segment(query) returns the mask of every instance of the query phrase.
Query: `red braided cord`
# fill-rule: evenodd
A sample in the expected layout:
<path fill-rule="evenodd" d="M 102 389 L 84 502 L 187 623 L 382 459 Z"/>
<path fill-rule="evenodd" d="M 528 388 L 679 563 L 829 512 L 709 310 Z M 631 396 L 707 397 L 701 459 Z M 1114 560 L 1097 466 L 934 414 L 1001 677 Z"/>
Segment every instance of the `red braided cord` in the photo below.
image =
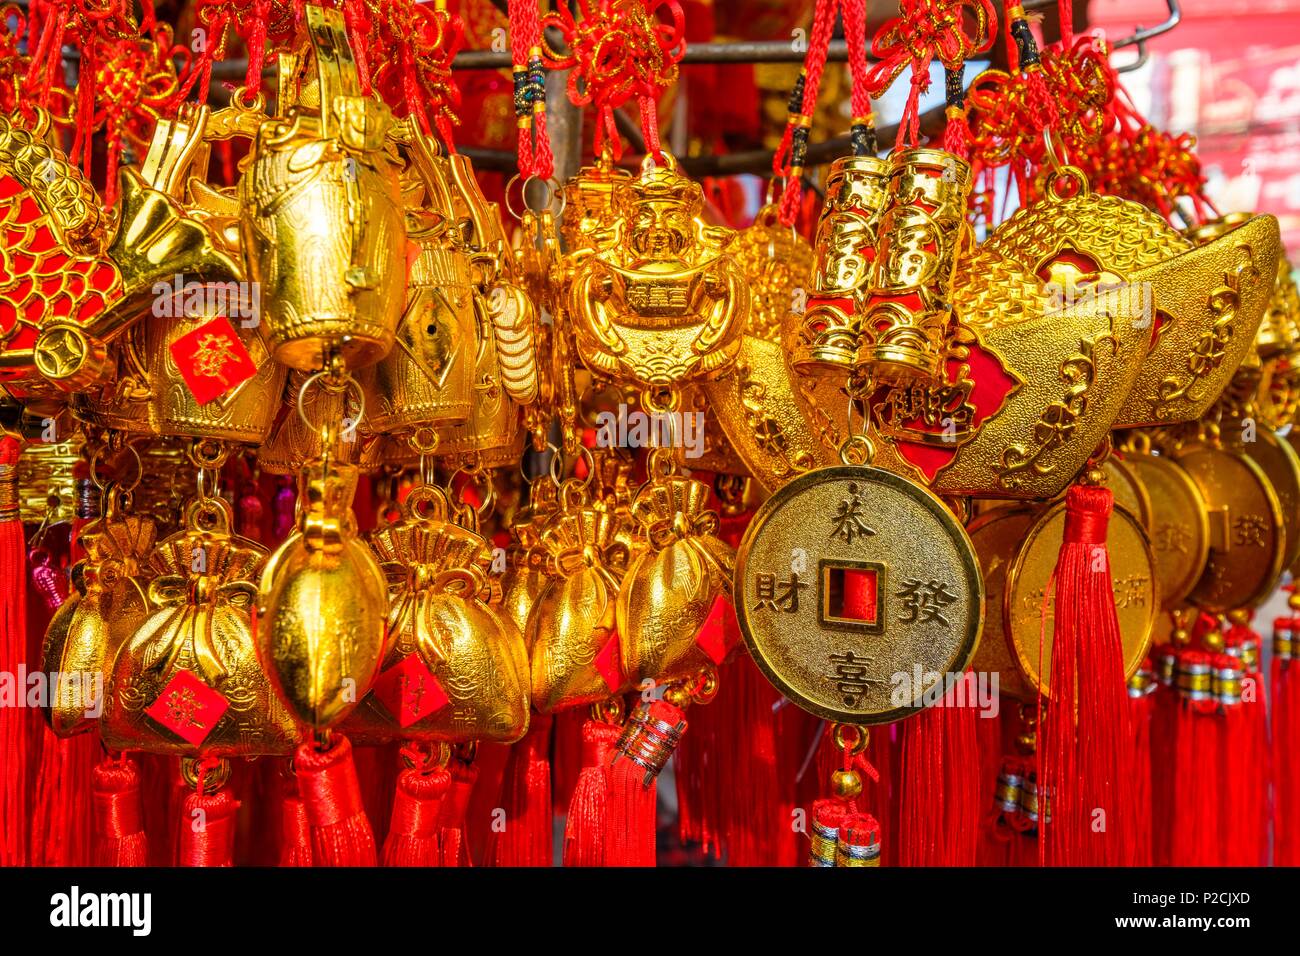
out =
<path fill-rule="evenodd" d="M 804 77 L 804 88 L 801 111 L 798 115 L 790 117 L 781 144 L 774 157 L 774 173 L 786 180 L 779 206 L 779 218 L 783 224 L 792 225 L 798 214 L 802 197 L 802 183 L 800 177 L 793 174 L 791 165 L 793 133 L 801 118 L 814 116 L 821 82 L 825 67 L 838 9 L 838 0 L 817 0 L 803 69 Z"/>

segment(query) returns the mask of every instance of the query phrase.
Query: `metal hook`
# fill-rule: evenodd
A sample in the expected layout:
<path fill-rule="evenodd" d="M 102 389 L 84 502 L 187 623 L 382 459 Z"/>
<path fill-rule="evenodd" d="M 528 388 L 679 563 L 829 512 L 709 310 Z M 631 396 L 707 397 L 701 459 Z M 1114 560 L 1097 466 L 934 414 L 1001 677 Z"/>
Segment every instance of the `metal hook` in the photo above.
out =
<path fill-rule="evenodd" d="M 1137 41 L 1137 49 L 1138 55 L 1137 59 L 1130 63 L 1115 68 L 1117 73 L 1128 73 L 1133 72 L 1145 66 L 1149 59 L 1149 52 L 1144 38 Z"/>
<path fill-rule="evenodd" d="M 1166 0 L 1169 15 L 1165 21 L 1151 28 L 1143 28 L 1139 26 L 1131 36 L 1115 41 L 1111 45 L 1112 49 L 1116 49 L 1131 45 L 1138 44 L 1141 51 L 1141 46 L 1145 41 L 1168 32 L 1175 28 L 1181 21 L 1181 15 L 1180 0 Z"/>

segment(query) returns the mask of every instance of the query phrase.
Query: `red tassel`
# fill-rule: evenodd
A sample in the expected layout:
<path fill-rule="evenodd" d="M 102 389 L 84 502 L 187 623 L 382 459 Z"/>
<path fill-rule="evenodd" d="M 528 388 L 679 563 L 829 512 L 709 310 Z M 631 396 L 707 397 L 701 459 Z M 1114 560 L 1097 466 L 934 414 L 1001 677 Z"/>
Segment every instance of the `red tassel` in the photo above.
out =
<path fill-rule="evenodd" d="M 440 867 L 472 866 L 465 834 L 466 818 L 471 797 L 479 773 L 478 766 L 456 759 L 451 762 L 451 789 L 441 805 L 439 824 Z"/>
<path fill-rule="evenodd" d="M 552 722 L 552 716 L 534 714 L 528 734 L 513 746 L 506 772 L 503 796 L 504 828 L 496 834 L 492 859 L 495 866 L 523 866 L 546 867 L 553 863 L 553 823 L 549 750 Z"/>
<path fill-rule="evenodd" d="M 1074 484 L 1068 491 L 1064 536 L 1055 573 L 1055 618 L 1050 674 L 1050 704 L 1044 716 L 1042 746 L 1039 752 L 1040 782 L 1050 804 L 1050 824 L 1040 828 L 1040 851 L 1045 862 L 1055 865 L 1122 865 L 1133 826 L 1132 774 L 1134 768 L 1132 738 L 1127 725 L 1128 705 L 1121 644 L 1106 539 L 1114 495 L 1106 488 Z"/>
<path fill-rule="evenodd" d="M 0 596 L 0 672 L 16 676 L 27 672 L 26 560 L 24 532 L 19 511 L 17 465 L 22 446 L 18 439 L 6 433 L 0 436 Z M 0 702 L 0 805 L 0 866 L 24 866 L 28 861 L 30 751 L 33 741 L 31 720 L 36 711 L 14 702 Z"/>
<path fill-rule="evenodd" d="M 315 866 L 375 866 L 378 862 L 374 836 L 364 808 L 350 742 L 336 734 L 327 750 L 319 750 L 309 741 L 297 747 L 294 761 L 299 787 L 312 831 L 313 862 Z"/>
<path fill-rule="evenodd" d="M 899 866 L 974 866 L 976 861 L 983 807 L 980 800 L 980 760 L 977 729 L 978 712 L 970 701 L 958 702 L 955 683 L 936 706 L 929 706 L 901 723 L 902 751 L 898 840 Z M 973 688 L 974 674 L 969 673 L 960 678 Z"/>
<path fill-rule="evenodd" d="M 610 758 L 609 771 L 609 790 L 604 841 L 606 866 L 655 866 L 657 778 L 679 743 L 687 725 L 682 710 L 664 700 L 657 700 L 640 706 L 629 718 Z"/>
<path fill-rule="evenodd" d="M 1153 861 L 1152 826 L 1152 797 L 1153 787 L 1151 753 L 1151 731 L 1154 708 L 1154 693 L 1158 687 L 1149 657 L 1128 683 L 1129 711 L 1129 724 L 1133 738 L 1134 769 L 1133 774 L 1133 817 L 1135 821 L 1130 842 L 1130 854 L 1126 864 L 1134 866 L 1151 866 Z"/>
<path fill-rule="evenodd" d="M 43 728 L 43 739 L 37 773 L 31 840 L 31 864 L 39 866 L 83 866 L 91 863 L 92 775 L 100 754 L 99 740 L 95 734 L 83 734 L 68 738 L 60 738 L 47 728 Z"/>
<path fill-rule="evenodd" d="M 440 829 L 439 822 L 442 803 L 452 784 L 451 774 L 445 767 L 435 767 L 426 772 L 413 768 L 404 769 L 399 776 L 395 793 L 389 833 L 384 845 L 383 862 L 385 866 L 396 867 L 439 866 L 441 858 L 439 840 Z"/>
<path fill-rule="evenodd" d="M 583 766 L 574 789 L 567 815 L 563 853 L 563 865 L 567 867 L 598 866 L 603 864 L 603 837 L 605 830 L 608 777 L 607 763 L 620 734 L 618 727 L 601 720 L 587 720 L 582 726 Z"/>
<path fill-rule="evenodd" d="M 179 864 L 186 867 L 233 867 L 233 854 L 237 812 L 240 805 L 226 786 L 213 793 L 191 792 L 185 797 L 181 826 Z"/>
<path fill-rule="evenodd" d="M 1180 694 L 1180 703 L 1175 726 L 1173 821 L 1170 842 L 1170 864 L 1176 866 L 1215 866 L 1219 856 L 1216 845 L 1221 839 L 1221 809 L 1226 806 L 1220 799 L 1219 778 L 1215 761 L 1219 736 L 1217 713 L 1218 706 L 1211 693 L 1212 655 L 1202 650 L 1188 647 L 1179 652 L 1176 678 Z M 1212 631 L 1214 622 L 1200 626 Z"/>
<path fill-rule="evenodd" d="M 148 845 L 143 825 L 140 775 L 136 764 L 133 760 L 109 758 L 94 767 L 92 774 L 92 801 L 94 813 L 93 865 L 104 867 L 135 867 L 148 865 Z"/>
<path fill-rule="evenodd" d="M 1279 618 L 1274 622 L 1273 649 L 1271 668 L 1272 696 L 1272 729 L 1273 751 L 1275 755 L 1274 862 L 1280 866 L 1300 866 L 1300 657 L 1297 653 L 1297 632 L 1300 628 L 1300 618 Z M 1294 613 L 1298 597 L 1293 593 L 1290 599 Z"/>
<path fill-rule="evenodd" d="M 836 863 L 836 856 L 840 830 L 852 812 L 847 802 L 839 798 L 827 798 L 815 801 L 812 810 L 812 829 L 808 865 L 815 868 L 834 867 Z"/>
<path fill-rule="evenodd" d="M 1179 655 L 1177 644 L 1167 644 L 1154 652 L 1156 686 L 1153 696 L 1153 710 L 1150 728 L 1151 811 L 1149 818 L 1152 836 L 1152 864 L 1167 867 L 1171 861 L 1172 826 L 1174 818 L 1177 732 L 1178 716 L 1181 706 L 1176 680 Z M 1183 643 L 1189 636 L 1176 619 L 1173 639 Z"/>
<path fill-rule="evenodd" d="M 588 716 L 584 708 L 575 708 L 554 714 L 552 782 L 553 800 L 556 807 L 566 807 L 571 803 L 574 790 L 584 766 L 584 754 L 583 729 Z"/>
<path fill-rule="evenodd" d="M 311 829 L 305 806 L 295 788 L 290 787 L 285 793 L 282 804 L 281 844 L 280 848 L 279 867 L 312 867 L 312 850 Z"/>

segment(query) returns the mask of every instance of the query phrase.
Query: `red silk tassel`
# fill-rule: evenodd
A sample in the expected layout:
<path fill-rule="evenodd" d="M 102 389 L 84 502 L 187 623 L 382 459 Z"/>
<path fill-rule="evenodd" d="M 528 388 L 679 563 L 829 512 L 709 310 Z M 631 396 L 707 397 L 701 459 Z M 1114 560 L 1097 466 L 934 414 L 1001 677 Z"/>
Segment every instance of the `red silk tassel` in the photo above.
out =
<path fill-rule="evenodd" d="M 109 758 L 93 768 L 92 775 L 92 803 L 94 815 L 92 860 L 96 867 L 135 867 L 148 865 L 148 845 L 143 823 L 140 773 L 137 765 L 133 760 Z"/>
<path fill-rule="evenodd" d="M 1133 739 L 1134 764 L 1133 817 L 1135 821 L 1130 842 L 1130 854 L 1127 864 L 1135 866 L 1151 866 L 1153 861 L 1152 824 L 1152 798 L 1153 788 L 1151 748 L 1151 731 L 1154 708 L 1154 693 L 1157 687 L 1150 658 L 1143 661 L 1138 671 L 1128 682 L 1129 724 Z"/>
<path fill-rule="evenodd" d="M 677 747 L 687 726 L 683 711 L 665 700 L 656 700 L 640 706 L 628 719 L 610 757 L 609 770 L 609 787 L 604 840 L 606 866 L 655 866 L 656 824 L 657 778 Z"/>
<path fill-rule="evenodd" d="M 1050 706 L 1045 710 L 1039 760 L 1041 788 L 1050 803 L 1050 822 L 1040 829 L 1040 858 L 1052 865 L 1122 865 L 1133 826 L 1133 742 L 1128 726 L 1128 706 L 1123 657 L 1106 538 L 1114 495 L 1106 488 L 1074 484 L 1067 493 L 1064 536 L 1055 573 L 1055 619 L 1050 667 Z"/>
<path fill-rule="evenodd" d="M 1173 819 L 1170 840 L 1170 864 L 1174 866 L 1215 866 L 1220 856 L 1215 845 L 1221 841 L 1221 808 L 1227 806 L 1220 799 L 1219 781 L 1215 761 L 1219 736 L 1217 705 L 1211 692 L 1212 654 L 1191 646 L 1179 652 L 1176 679 L 1181 697 L 1175 725 Z M 1209 622 L 1200 626 L 1212 630 L 1214 621 L 1203 615 Z"/>
<path fill-rule="evenodd" d="M 281 841 L 279 859 L 279 867 L 312 867 L 312 845 L 311 828 L 305 806 L 292 783 L 286 783 L 286 788 L 282 803 Z"/>
<path fill-rule="evenodd" d="M 528 733 L 513 746 L 507 766 L 503 793 L 504 827 L 496 836 L 493 846 L 493 865 L 547 867 L 553 863 L 553 819 L 551 795 L 550 748 L 552 716 L 534 714 Z"/>
<path fill-rule="evenodd" d="M 92 850 L 92 775 L 100 754 L 99 740 L 95 734 L 82 734 L 69 738 L 60 738 L 47 728 L 43 728 L 43 739 L 37 773 L 31 840 L 30 864 L 41 866 L 84 866 L 90 862 Z"/>
<path fill-rule="evenodd" d="M 472 866 L 465 833 L 467 812 L 479 772 L 476 765 L 453 759 L 451 766 L 452 781 L 450 791 L 442 803 L 439 824 L 440 866 L 445 867 Z"/>
<path fill-rule="evenodd" d="M 309 741 L 297 747 L 294 760 L 300 792 L 312 830 L 313 862 L 315 866 L 376 866 L 378 861 L 374 836 L 364 808 L 350 742 L 344 737 L 335 735 L 328 750 L 320 751 Z"/>
<path fill-rule="evenodd" d="M 214 793 L 192 792 L 185 797 L 181 826 L 179 864 L 186 867 L 232 867 L 237 812 L 240 806 L 226 786 Z"/>
<path fill-rule="evenodd" d="M 575 708 L 554 714 L 552 777 L 553 802 L 556 807 L 567 807 L 570 803 L 581 772 L 586 765 L 584 761 L 585 750 L 583 732 L 588 716 L 584 708 Z"/>
<path fill-rule="evenodd" d="M 383 865 L 393 867 L 414 867 L 439 866 L 441 858 L 439 841 L 441 805 L 452 784 L 451 772 L 443 767 L 435 767 L 427 772 L 412 768 L 404 769 L 399 776 L 395 793 L 390 827 L 383 851 Z"/>
<path fill-rule="evenodd" d="M 1215 690 L 1225 714 L 1220 754 L 1229 801 L 1225 810 L 1229 816 L 1225 863 L 1229 865 L 1258 866 L 1266 864 L 1270 759 L 1267 738 L 1266 698 L 1261 676 L 1258 670 L 1259 638 L 1249 625 L 1251 612 L 1239 609 L 1228 614 L 1232 625 L 1224 632 L 1224 651 L 1229 660 L 1222 662 L 1222 670 L 1216 669 Z"/>
<path fill-rule="evenodd" d="M 1179 652 L 1173 643 L 1154 650 L 1155 684 L 1150 732 L 1150 766 L 1152 786 L 1152 802 L 1149 820 L 1152 836 L 1152 864 L 1159 866 L 1170 866 L 1176 767 L 1176 728 L 1181 705 L 1176 681 Z M 1180 631 L 1175 637 L 1185 637 L 1185 632 Z"/>
<path fill-rule="evenodd" d="M 567 867 L 590 867 L 603 865 L 603 836 L 605 831 L 608 778 L 607 763 L 620 735 L 619 727 L 603 721 L 589 719 L 582 726 L 583 766 L 574 789 L 567 814 L 563 852 L 563 865 Z"/>
<path fill-rule="evenodd" d="M 1289 617 L 1274 621 L 1273 650 L 1271 665 L 1272 699 L 1272 742 L 1275 755 L 1274 861 L 1279 866 L 1300 866 L 1300 665 L 1298 661 L 1296 636 L 1300 626 L 1300 619 Z M 1294 593 L 1289 600 L 1294 603 L 1297 599 Z"/>
<path fill-rule="evenodd" d="M 902 757 L 899 800 L 898 863 L 903 866 L 974 866 L 976 861 L 983 807 L 980 800 L 980 760 L 977 729 L 978 713 L 970 700 L 957 701 L 958 684 L 954 683 L 936 705 L 924 708 L 901 724 Z M 962 677 L 966 687 L 974 687 L 973 672 Z"/>
<path fill-rule="evenodd" d="M 16 676 L 27 671 L 26 565 L 25 538 L 19 509 L 17 467 L 22 445 L 20 440 L 6 433 L 0 436 L 0 596 L 0 671 Z M 28 861 L 30 749 L 33 744 L 32 719 L 35 711 L 13 701 L 0 706 L 0 866 L 24 866 Z M 15 693 L 24 693 L 26 688 L 17 688 Z"/>

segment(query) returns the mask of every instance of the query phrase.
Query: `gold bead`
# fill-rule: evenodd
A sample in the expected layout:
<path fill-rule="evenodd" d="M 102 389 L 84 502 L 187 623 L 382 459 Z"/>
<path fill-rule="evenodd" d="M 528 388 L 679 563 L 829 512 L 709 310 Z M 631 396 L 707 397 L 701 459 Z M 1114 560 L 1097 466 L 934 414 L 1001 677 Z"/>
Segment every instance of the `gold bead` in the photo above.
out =
<path fill-rule="evenodd" d="M 1300 591 L 1292 592 L 1288 597 L 1288 607 L 1293 610 L 1300 610 Z"/>
<path fill-rule="evenodd" d="M 1176 627 L 1172 633 L 1171 638 L 1172 643 L 1178 646 L 1186 646 L 1190 641 L 1190 634 L 1188 630 L 1182 627 Z"/>
<path fill-rule="evenodd" d="M 672 684 L 665 689 L 663 696 L 664 700 L 676 707 L 683 710 L 690 704 L 691 700 L 688 688 L 681 684 Z"/>
<path fill-rule="evenodd" d="M 852 799 L 860 795 L 863 787 L 861 777 L 855 770 L 836 770 L 832 776 L 833 792 L 835 796 L 844 799 Z"/>
<path fill-rule="evenodd" d="M 1083 483 L 1095 486 L 1103 486 L 1106 482 L 1106 477 L 1105 473 L 1101 468 L 1089 468 L 1084 477 Z"/>
<path fill-rule="evenodd" d="M 1228 612 L 1227 616 L 1230 621 L 1235 624 L 1242 625 L 1249 623 L 1251 615 L 1249 611 L 1242 609 L 1237 609 Z"/>
<path fill-rule="evenodd" d="M 1224 639 L 1221 630 L 1216 628 L 1206 633 L 1203 638 L 1203 643 L 1208 650 L 1217 652 L 1222 650 L 1224 645 Z"/>

